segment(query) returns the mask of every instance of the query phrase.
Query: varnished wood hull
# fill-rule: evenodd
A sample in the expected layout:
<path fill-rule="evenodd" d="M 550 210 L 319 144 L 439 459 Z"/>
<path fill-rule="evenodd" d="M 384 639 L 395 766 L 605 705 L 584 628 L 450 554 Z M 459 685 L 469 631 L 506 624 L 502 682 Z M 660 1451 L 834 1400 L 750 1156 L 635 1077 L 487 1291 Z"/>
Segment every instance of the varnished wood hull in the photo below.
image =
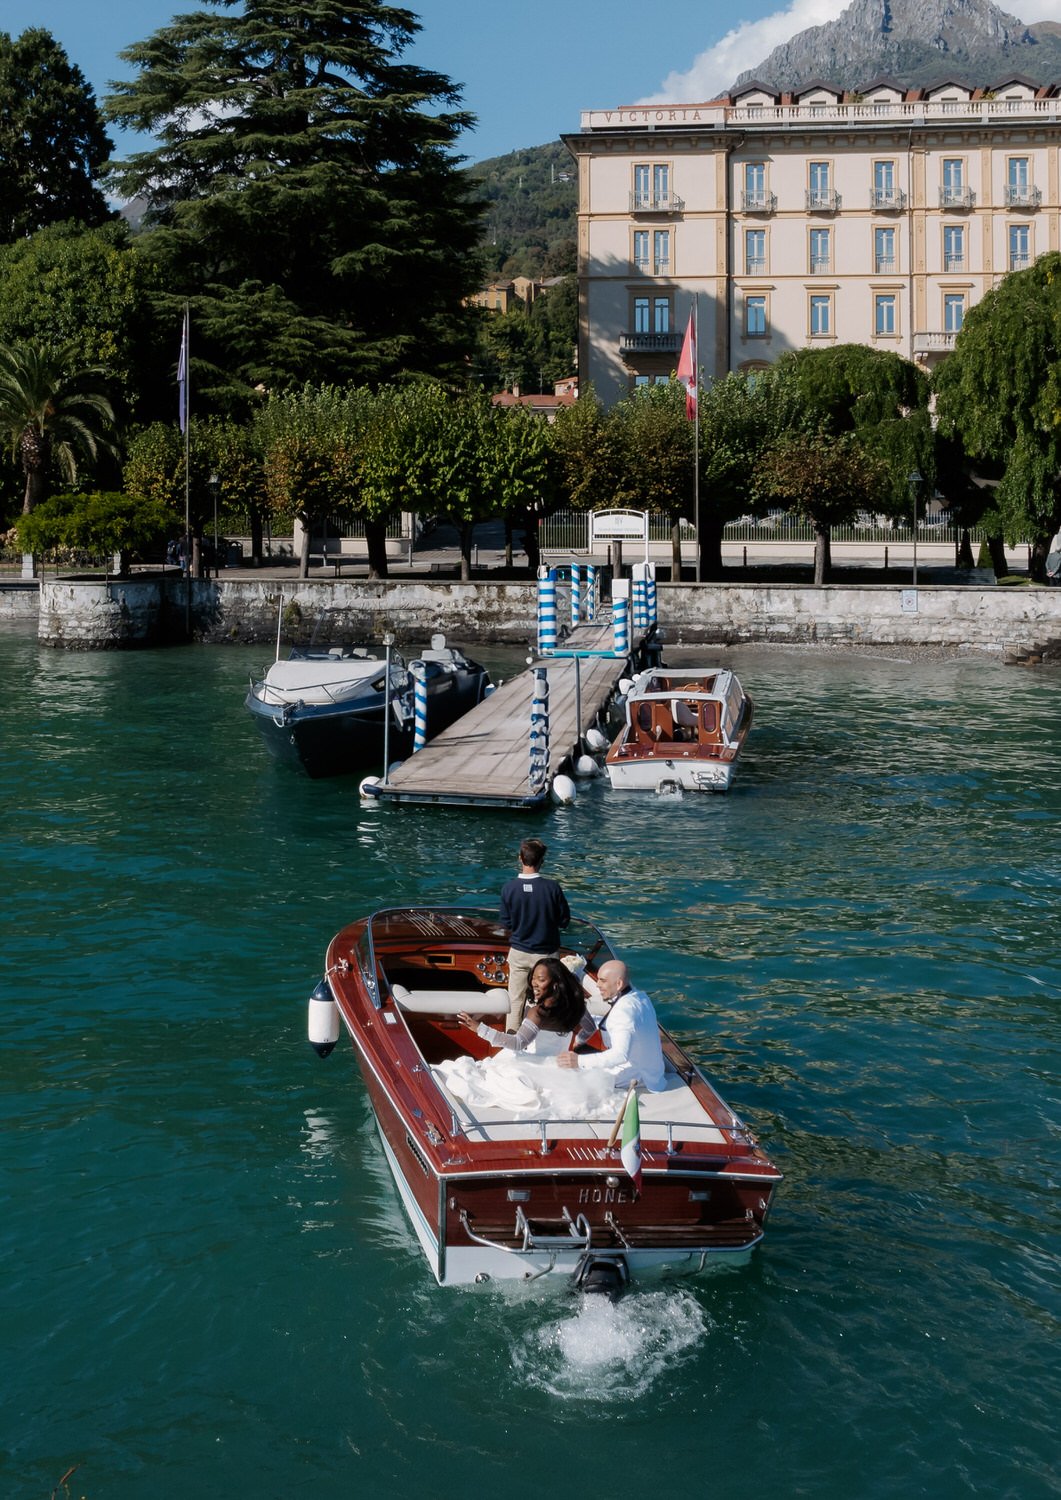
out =
<path fill-rule="evenodd" d="M 623 1170 L 617 1148 L 606 1144 L 607 1126 L 558 1122 L 477 1129 L 460 1119 L 420 1052 L 404 1018 L 385 995 L 386 980 L 372 993 L 356 960 L 365 925 L 356 923 L 335 939 L 328 953 L 329 982 L 350 1036 L 402 1202 L 435 1277 L 446 1285 L 573 1274 L 587 1255 L 619 1261 L 634 1278 L 656 1273 L 695 1274 L 713 1264 L 742 1262 L 760 1241 L 779 1174 L 751 1136 L 671 1039 L 663 1037 L 676 1092 L 693 1095 L 724 1125 L 698 1132 L 688 1126 L 677 1140 L 675 1126 L 642 1122 L 643 1177 L 640 1195 Z M 500 941 L 500 929 L 482 934 L 484 954 Z M 447 1035 L 445 1016 L 436 1024 Z"/>

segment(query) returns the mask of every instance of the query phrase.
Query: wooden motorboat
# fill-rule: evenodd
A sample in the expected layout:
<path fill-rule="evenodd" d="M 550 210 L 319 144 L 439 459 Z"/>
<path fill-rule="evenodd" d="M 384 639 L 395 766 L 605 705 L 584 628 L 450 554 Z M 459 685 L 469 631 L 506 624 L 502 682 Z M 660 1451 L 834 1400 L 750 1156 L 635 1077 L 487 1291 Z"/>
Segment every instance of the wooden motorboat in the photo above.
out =
<path fill-rule="evenodd" d="M 374 1109 L 385 1155 L 416 1235 L 440 1285 L 562 1274 L 611 1289 L 653 1272 L 698 1273 L 713 1263 L 742 1261 L 760 1242 L 779 1173 L 748 1130 L 677 1043 L 661 1030 L 666 1086 L 656 1093 L 638 1090 L 641 1149 L 641 1192 L 624 1168 L 618 1145 L 608 1144 L 625 1097 L 603 1070 L 569 1072 L 551 1057 L 503 1056 L 535 1069 L 529 1094 L 518 1080 L 508 1102 L 470 1103 L 466 1087 L 457 1092 L 457 1073 L 494 1068 L 495 1049 L 456 1019 L 463 1011 L 504 1029 L 507 933 L 492 912 L 453 907 L 387 909 L 346 926 L 328 947 L 325 976 L 310 1001 L 310 1040 L 322 1056 L 331 1051 L 345 1024 Z M 596 927 L 576 919 L 565 933 L 566 953 L 578 956 L 590 977 L 614 951 Z M 539 1104 L 559 1079 L 597 1083 L 581 1102 L 569 1092 L 558 1108 Z"/>
<path fill-rule="evenodd" d="M 731 786 L 739 756 L 752 723 L 753 705 L 734 673 L 723 668 L 677 669 L 661 667 L 638 673 L 625 697 L 623 726 L 607 752 L 605 764 L 612 787 L 624 790 L 660 790 L 672 787 L 699 791 L 726 792 Z"/>
<path fill-rule="evenodd" d="M 431 738 L 480 701 L 491 685 L 487 671 L 437 635 L 411 662 L 393 647 L 347 640 L 336 643 L 319 624 L 309 645 L 293 647 L 288 658 L 275 660 L 259 680 L 252 682 L 245 701 L 270 751 L 316 778 L 347 774 L 383 764 L 386 723 L 387 758 L 402 758 L 413 750 L 415 726 L 415 671 L 420 670 L 426 690 L 426 737 Z"/>

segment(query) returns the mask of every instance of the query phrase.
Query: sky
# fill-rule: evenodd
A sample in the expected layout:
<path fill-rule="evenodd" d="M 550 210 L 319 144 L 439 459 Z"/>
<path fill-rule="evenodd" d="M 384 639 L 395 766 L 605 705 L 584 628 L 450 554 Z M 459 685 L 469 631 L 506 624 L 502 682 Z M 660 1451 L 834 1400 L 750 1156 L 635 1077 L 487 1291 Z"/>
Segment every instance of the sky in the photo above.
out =
<path fill-rule="evenodd" d="M 692 102 L 716 97 L 739 73 L 763 60 L 773 47 L 807 28 L 836 18 L 848 0 L 688 0 L 531 0 L 519 6 L 508 0 L 400 0 L 419 17 L 423 29 L 408 58 L 442 73 L 464 88 L 464 105 L 478 117 L 477 129 L 461 138 L 460 149 L 473 162 L 548 142 L 579 127 L 581 111 L 644 102 Z M 24 0 L 0 0 L 0 31 L 17 34 L 30 25 L 43 27 L 56 36 L 102 100 L 113 80 L 131 75 L 117 53 L 169 23 L 174 14 L 199 8 L 195 0 L 43 0 L 29 12 Z M 1027 22 L 1061 19 L 1061 0 L 1009 0 L 1000 7 Z M 145 147 L 146 140 L 129 135 L 117 138 L 118 155 Z"/>

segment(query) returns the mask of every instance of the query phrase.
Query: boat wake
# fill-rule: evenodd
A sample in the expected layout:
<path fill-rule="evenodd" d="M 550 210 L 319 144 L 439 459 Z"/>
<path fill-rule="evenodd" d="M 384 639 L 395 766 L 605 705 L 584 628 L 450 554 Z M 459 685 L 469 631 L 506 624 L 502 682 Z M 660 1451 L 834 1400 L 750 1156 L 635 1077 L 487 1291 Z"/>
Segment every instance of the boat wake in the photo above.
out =
<path fill-rule="evenodd" d="M 663 1375 L 669 1375 L 708 1335 L 711 1323 L 703 1308 L 688 1291 L 672 1289 L 630 1293 L 615 1303 L 603 1297 L 586 1296 L 571 1305 L 571 1314 L 526 1332 L 513 1352 L 513 1369 L 527 1384 L 556 1398 L 606 1405 L 625 1404 L 643 1397 Z"/>

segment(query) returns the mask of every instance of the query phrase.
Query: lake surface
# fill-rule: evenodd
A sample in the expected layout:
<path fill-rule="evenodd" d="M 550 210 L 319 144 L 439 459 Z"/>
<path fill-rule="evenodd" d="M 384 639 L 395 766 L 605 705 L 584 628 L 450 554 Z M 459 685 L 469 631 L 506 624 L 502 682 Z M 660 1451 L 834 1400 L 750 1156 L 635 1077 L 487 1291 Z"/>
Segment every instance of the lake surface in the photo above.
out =
<path fill-rule="evenodd" d="M 1059 1493 L 1059 1039 L 1061 1035 L 1061 676 L 972 661 L 915 662 L 752 648 L 729 654 L 757 703 L 757 722 L 729 798 L 621 796 L 595 782 L 573 807 L 529 815 L 359 805 L 355 781 L 309 783 L 267 757 L 241 704 L 247 677 L 270 654 L 260 647 L 85 655 L 41 651 L 31 634 L 0 633 L 0 744 L 5 768 L 0 1240 L 3 1257 L 0 1492 L 9 1500 L 47 1496 L 74 1464 L 68 1493 L 94 1500 L 258 1497 L 671 1495 L 1028 1500 Z M 438 1290 L 401 1213 L 347 1042 L 321 1063 L 305 1043 L 305 1006 L 332 934 L 355 914 L 393 902 L 493 899 L 526 833 L 543 835 L 575 910 L 605 927 L 676 1032 L 786 1172 L 764 1245 L 747 1268 L 630 1295 L 617 1305 L 575 1301 L 557 1287 Z M 519 657 L 480 653 L 511 674 Z"/>

